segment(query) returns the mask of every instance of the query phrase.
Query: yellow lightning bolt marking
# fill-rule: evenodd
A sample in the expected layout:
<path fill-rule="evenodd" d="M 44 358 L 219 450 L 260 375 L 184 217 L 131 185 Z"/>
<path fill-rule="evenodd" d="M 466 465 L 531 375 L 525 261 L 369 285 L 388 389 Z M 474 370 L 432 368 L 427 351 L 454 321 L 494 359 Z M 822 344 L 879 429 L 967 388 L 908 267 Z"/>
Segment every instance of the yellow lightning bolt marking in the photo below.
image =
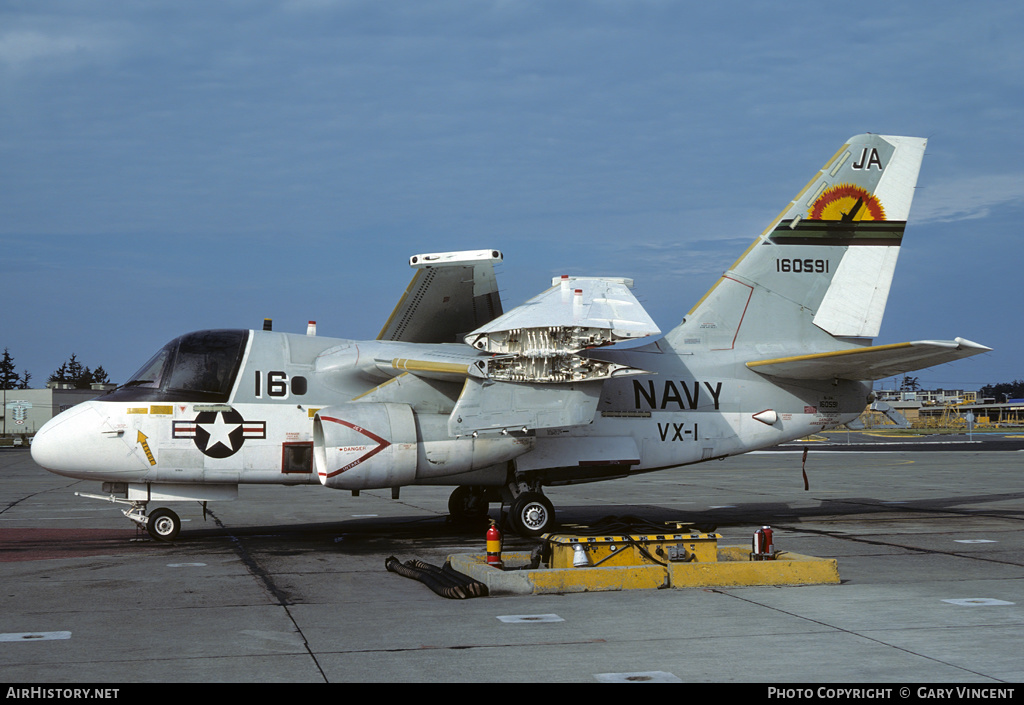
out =
<path fill-rule="evenodd" d="M 147 442 L 148 437 L 140 431 L 138 431 L 137 442 L 141 444 L 144 451 L 151 466 L 156 464 L 156 460 Z"/>

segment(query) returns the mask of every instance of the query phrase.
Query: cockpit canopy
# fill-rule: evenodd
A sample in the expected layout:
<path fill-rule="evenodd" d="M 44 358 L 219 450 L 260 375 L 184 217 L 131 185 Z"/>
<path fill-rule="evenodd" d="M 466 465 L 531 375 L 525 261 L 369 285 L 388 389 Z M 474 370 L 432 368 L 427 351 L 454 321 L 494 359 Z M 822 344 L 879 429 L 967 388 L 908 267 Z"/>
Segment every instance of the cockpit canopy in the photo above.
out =
<path fill-rule="evenodd" d="M 249 330 L 210 330 L 190 333 L 176 338 L 163 347 L 124 384 L 101 399 L 105 401 L 190 401 L 227 402 L 240 368 L 249 334 Z"/>

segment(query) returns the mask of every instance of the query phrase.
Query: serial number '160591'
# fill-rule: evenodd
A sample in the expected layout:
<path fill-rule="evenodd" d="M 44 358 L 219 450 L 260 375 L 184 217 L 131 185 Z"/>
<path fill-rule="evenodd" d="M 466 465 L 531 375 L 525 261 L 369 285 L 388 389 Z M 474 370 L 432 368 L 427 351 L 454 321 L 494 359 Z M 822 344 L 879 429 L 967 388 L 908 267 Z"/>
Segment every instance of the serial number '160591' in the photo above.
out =
<path fill-rule="evenodd" d="M 777 272 L 812 273 L 830 273 L 830 268 L 829 259 L 814 259 L 810 258 L 800 259 L 781 258 L 776 260 L 777 268 Z"/>

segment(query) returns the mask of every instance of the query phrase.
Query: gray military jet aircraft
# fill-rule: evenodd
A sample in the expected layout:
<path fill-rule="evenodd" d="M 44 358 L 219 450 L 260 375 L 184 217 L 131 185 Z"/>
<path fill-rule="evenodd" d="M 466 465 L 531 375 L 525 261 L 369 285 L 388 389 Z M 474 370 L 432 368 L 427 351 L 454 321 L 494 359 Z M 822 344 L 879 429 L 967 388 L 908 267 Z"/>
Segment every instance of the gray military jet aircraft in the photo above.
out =
<path fill-rule="evenodd" d="M 603 480 L 732 456 L 797 438 L 856 419 L 871 399 L 871 381 L 981 353 L 990 349 L 960 338 L 871 345 L 878 334 L 925 147 L 925 139 L 864 134 L 843 145 L 673 330 L 663 335 L 632 294 L 630 279 L 560 277 L 547 291 L 504 314 L 492 266 L 503 257 L 495 250 L 416 255 L 410 259 L 414 278 L 376 340 L 356 341 L 260 330 L 217 330 L 188 333 L 168 343 L 125 384 L 109 394 L 61 413 L 38 431 L 31 450 L 40 466 L 69 477 L 103 481 L 103 498 L 129 505 L 124 513 L 158 539 L 171 540 L 180 532 L 179 516 L 165 507 L 146 512 L 150 502 L 233 500 L 241 483 L 301 484 L 352 491 L 434 484 L 456 486 L 449 503 L 453 516 L 482 516 L 492 501 L 508 507 L 512 529 L 524 535 L 551 531 L 555 514 L 543 486 Z"/>

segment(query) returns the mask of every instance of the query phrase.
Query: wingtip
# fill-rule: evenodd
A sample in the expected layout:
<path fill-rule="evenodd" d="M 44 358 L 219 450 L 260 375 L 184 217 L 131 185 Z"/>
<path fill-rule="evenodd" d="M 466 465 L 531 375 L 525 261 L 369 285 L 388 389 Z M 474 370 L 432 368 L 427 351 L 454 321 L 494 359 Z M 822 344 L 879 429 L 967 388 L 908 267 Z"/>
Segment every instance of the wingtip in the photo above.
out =
<path fill-rule="evenodd" d="M 955 341 L 961 349 L 973 349 L 979 352 L 987 352 L 992 350 L 992 348 L 974 342 L 961 337 L 955 337 Z"/>

